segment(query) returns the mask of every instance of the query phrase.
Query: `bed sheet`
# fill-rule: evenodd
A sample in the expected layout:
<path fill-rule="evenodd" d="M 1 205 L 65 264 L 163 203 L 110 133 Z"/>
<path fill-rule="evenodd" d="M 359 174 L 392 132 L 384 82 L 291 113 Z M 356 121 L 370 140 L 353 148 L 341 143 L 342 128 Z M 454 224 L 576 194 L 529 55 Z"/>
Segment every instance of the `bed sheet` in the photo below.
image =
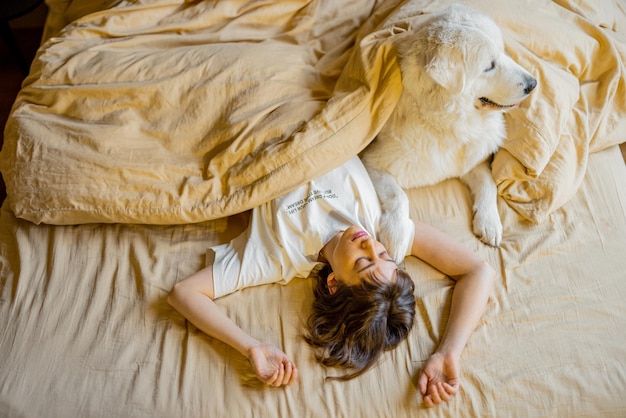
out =
<path fill-rule="evenodd" d="M 499 249 L 484 246 L 471 234 L 471 206 L 467 190 L 456 179 L 428 188 L 409 190 L 412 216 L 448 232 L 488 260 L 498 271 L 497 283 L 484 316 L 462 356 L 463 389 L 449 405 L 424 410 L 416 386 L 417 372 L 438 341 L 447 317 L 452 282 L 418 260 L 407 258 L 406 266 L 416 281 L 416 292 L 419 297 L 417 321 L 406 342 L 383 356 L 378 366 L 350 382 L 324 381 L 339 371 L 321 367 L 301 337 L 312 299 L 311 280 L 297 279 L 288 284 L 250 288 L 218 300 L 219 306 L 249 333 L 283 348 L 299 366 L 300 378 L 294 385 L 280 390 L 253 384 L 246 361 L 231 349 L 199 332 L 166 304 L 164 298 L 174 284 L 202 266 L 207 247 L 236 235 L 246 224 L 247 214 L 196 224 L 174 226 L 105 224 L 69 226 L 36 225 L 16 218 L 4 205 L 0 220 L 0 417 L 244 417 L 412 417 L 418 415 L 428 417 L 623 417 L 626 413 L 626 369 L 622 366 L 626 355 L 626 242 L 626 168 L 617 145 L 590 157 L 588 172 L 577 194 L 538 226 L 526 220 L 501 200 L 505 236 Z"/>

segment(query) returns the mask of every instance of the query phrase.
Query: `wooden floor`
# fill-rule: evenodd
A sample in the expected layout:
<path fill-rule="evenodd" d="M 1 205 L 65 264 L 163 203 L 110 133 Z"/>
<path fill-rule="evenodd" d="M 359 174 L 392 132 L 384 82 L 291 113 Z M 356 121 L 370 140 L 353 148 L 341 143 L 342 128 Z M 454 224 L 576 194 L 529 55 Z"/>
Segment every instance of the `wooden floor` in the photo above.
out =
<path fill-rule="evenodd" d="M 0 125 L 2 128 L 2 141 L 4 137 L 4 128 L 11 108 L 25 75 L 19 69 L 15 61 L 9 51 L 4 42 L 0 42 Z M 39 46 L 42 33 L 42 29 L 38 28 L 20 28 L 14 30 L 14 35 L 22 53 L 27 62 L 31 62 Z M 3 180 L 0 183 L 0 202 L 4 200 L 6 194 Z"/>

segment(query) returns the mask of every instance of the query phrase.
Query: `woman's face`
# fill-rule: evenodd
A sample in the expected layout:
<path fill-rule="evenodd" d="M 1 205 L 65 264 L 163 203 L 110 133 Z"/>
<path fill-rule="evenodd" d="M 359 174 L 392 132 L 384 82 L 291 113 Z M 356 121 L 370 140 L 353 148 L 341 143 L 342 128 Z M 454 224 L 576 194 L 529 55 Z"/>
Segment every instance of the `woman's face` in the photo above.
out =
<path fill-rule="evenodd" d="M 397 269 L 396 264 L 383 245 L 372 237 L 364 230 L 356 226 L 352 226 L 345 230 L 341 231 L 330 240 L 324 251 L 324 255 L 331 266 L 333 273 L 329 277 L 329 288 L 332 288 L 332 280 L 339 280 L 349 286 L 359 284 L 363 278 L 370 281 L 374 278 L 383 283 L 395 281 Z"/>

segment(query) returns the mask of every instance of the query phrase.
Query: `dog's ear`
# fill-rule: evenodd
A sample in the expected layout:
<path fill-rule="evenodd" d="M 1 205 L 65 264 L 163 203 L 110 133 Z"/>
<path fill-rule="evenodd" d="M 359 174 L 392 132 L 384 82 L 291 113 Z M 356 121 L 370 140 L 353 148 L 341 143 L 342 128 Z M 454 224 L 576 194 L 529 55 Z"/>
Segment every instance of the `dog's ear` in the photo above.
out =
<path fill-rule="evenodd" d="M 463 60 L 461 51 L 448 45 L 439 45 L 434 51 L 430 59 L 425 66 L 425 71 L 434 81 L 452 94 L 459 94 L 464 90 L 465 86 L 464 70 L 458 67 L 462 66 Z"/>

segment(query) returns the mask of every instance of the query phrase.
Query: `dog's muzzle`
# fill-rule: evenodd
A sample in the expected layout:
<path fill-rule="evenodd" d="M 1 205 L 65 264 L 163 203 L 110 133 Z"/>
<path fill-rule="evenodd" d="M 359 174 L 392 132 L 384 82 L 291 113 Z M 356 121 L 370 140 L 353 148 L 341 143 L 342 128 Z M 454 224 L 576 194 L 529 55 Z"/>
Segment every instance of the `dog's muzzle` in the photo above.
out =
<path fill-rule="evenodd" d="M 503 105 L 495 102 L 486 97 L 481 97 L 477 100 L 479 100 L 482 108 L 494 109 L 499 110 L 504 110 L 518 106 L 519 106 L 519 102 L 509 105 Z M 531 93 L 537 85 L 537 80 L 530 76 L 526 76 L 524 79 L 523 87 L 524 97 L 525 97 Z"/>

